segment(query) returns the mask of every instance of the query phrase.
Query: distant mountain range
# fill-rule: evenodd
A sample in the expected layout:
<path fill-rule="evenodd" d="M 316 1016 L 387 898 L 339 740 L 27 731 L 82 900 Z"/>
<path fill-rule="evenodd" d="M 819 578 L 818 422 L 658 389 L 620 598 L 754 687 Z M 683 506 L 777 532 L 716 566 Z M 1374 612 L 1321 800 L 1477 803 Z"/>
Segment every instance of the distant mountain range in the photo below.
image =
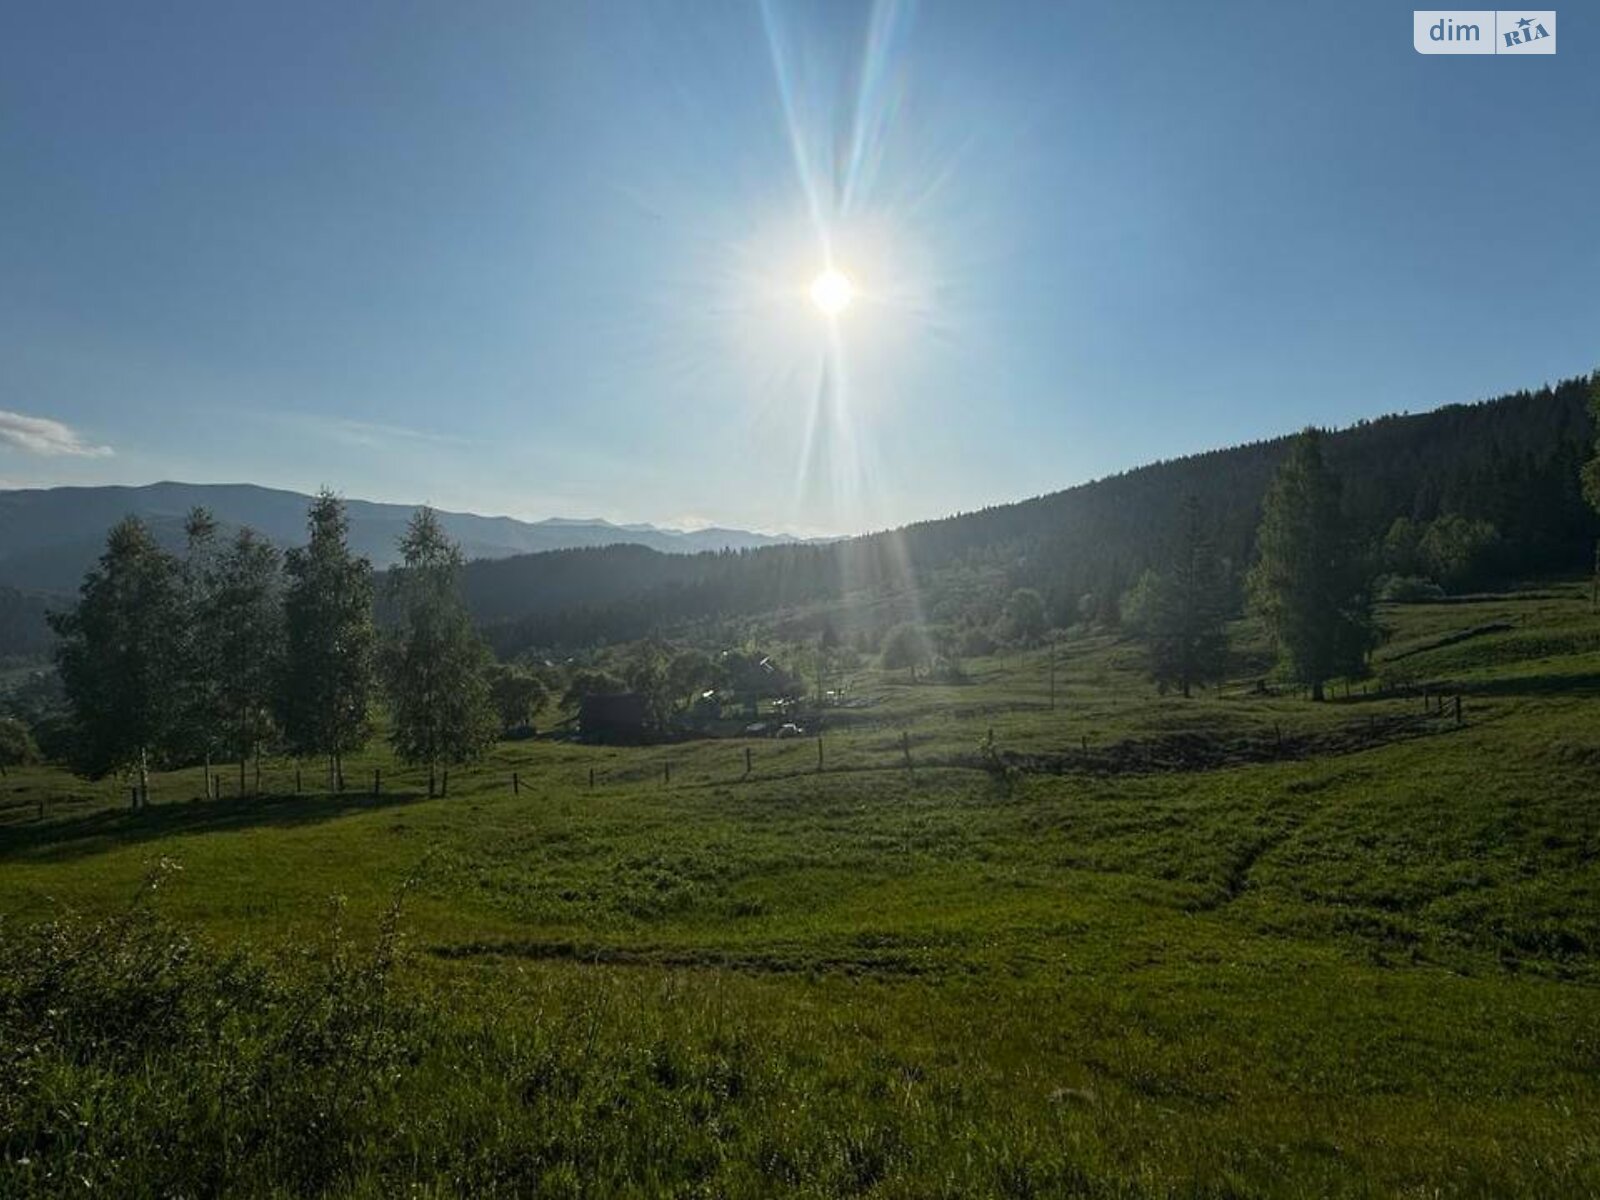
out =
<path fill-rule="evenodd" d="M 67 487 L 0 491 L 0 585 L 35 592 L 72 593 L 102 551 L 107 528 L 128 514 L 141 517 L 170 549 L 182 546 L 184 518 L 193 507 L 206 506 L 227 532 L 245 525 L 285 547 L 305 542 L 308 495 L 246 484 L 223 485 L 162 482 L 144 486 Z M 633 544 L 676 555 L 723 549 L 748 549 L 797 542 L 794 537 L 720 528 L 684 532 L 642 524 L 619 525 L 598 519 L 553 518 L 536 522 L 441 511 L 441 521 L 469 559 L 492 559 L 551 550 Z M 351 545 L 380 568 L 395 562 L 397 541 L 414 510 L 413 506 L 348 499 Z"/>

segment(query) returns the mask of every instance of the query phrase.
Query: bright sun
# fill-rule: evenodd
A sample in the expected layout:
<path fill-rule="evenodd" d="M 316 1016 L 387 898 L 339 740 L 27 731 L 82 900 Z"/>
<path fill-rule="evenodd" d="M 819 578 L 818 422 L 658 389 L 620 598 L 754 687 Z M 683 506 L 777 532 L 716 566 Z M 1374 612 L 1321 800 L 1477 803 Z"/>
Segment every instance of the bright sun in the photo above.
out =
<path fill-rule="evenodd" d="M 830 266 L 815 277 L 810 286 L 810 297 L 820 311 L 830 317 L 838 316 L 850 305 L 855 295 L 855 287 L 847 275 Z"/>

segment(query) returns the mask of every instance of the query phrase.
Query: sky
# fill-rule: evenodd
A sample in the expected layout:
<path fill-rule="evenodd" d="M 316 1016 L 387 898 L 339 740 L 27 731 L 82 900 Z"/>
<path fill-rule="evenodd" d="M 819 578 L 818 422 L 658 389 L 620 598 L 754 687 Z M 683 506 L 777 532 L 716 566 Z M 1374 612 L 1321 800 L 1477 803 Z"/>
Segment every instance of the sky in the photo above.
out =
<path fill-rule="evenodd" d="M 831 534 L 883 527 L 1033 496 L 1152 461 L 1291 431 L 1488 397 L 1600 368 L 1600 5 L 1560 9 L 1555 56 L 1419 56 L 1410 11 L 1385 3 L 647 3 L 83 3 L 11 0 L 0 11 L 0 487 L 181 481 L 246 482 L 536 519 L 557 516 Z M 811 303 L 810 283 L 831 265 L 856 291 L 837 317 Z"/>

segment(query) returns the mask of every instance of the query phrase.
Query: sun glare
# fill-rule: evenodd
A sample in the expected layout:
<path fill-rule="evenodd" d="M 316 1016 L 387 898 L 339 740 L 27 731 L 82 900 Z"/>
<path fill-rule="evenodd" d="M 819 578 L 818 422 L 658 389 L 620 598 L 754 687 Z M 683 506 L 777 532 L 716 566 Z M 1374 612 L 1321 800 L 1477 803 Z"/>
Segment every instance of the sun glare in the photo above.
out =
<path fill-rule="evenodd" d="M 810 287 L 810 297 L 820 311 L 830 317 L 836 317 L 850 305 L 855 295 L 855 287 L 847 275 L 830 266 L 815 277 Z"/>

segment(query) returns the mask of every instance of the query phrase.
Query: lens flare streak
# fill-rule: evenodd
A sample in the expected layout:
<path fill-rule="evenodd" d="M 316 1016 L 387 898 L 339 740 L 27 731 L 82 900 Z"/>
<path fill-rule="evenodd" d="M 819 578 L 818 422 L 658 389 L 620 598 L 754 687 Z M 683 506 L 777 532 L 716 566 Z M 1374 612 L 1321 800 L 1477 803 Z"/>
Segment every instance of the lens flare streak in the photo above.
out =
<path fill-rule="evenodd" d="M 871 9 L 857 61 L 844 71 L 818 50 L 801 21 L 787 19 L 775 0 L 762 0 L 761 15 L 796 181 L 811 225 L 819 271 L 809 285 L 810 300 L 826 319 L 817 351 L 816 386 L 809 403 L 796 480 L 796 503 L 814 510 L 819 504 L 834 514 L 861 514 L 868 509 L 865 429 L 855 421 L 841 318 L 860 301 L 871 307 L 892 306 L 905 291 L 871 278 L 863 292 L 849 273 L 848 243 L 884 240 L 880 231 L 892 215 L 875 194 L 904 93 L 904 53 L 916 7 L 907 0 L 878 0 Z"/>

